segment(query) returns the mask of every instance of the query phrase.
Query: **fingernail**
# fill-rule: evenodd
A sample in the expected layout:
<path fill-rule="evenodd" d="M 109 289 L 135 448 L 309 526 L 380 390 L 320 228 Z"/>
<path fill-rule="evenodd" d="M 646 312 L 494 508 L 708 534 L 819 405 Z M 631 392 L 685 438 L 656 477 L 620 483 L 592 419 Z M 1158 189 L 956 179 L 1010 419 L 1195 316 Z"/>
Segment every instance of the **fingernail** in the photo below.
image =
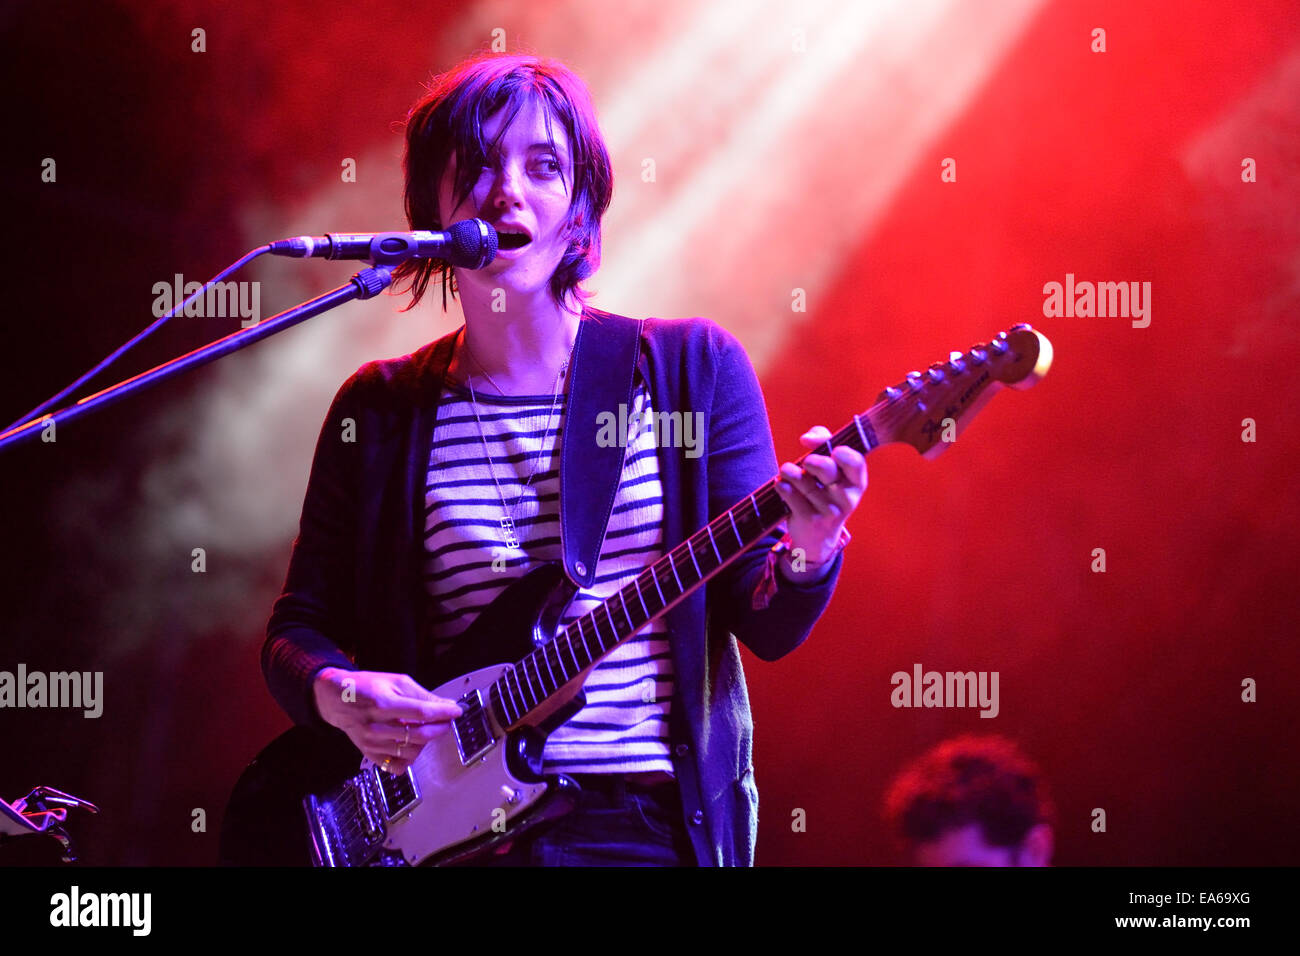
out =
<path fill-rule="evenodd" d="M 782 491 L 789 492 L 792 490 L 792 486 L 787 482 L 780 482 L 778 486 Z"/>

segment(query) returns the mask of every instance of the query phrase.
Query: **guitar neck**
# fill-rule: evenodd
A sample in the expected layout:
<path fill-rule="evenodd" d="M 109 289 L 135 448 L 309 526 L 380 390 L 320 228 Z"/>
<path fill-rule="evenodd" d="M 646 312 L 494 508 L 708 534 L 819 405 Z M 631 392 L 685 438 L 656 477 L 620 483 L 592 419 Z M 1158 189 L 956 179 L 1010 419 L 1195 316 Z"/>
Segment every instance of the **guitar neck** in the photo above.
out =
<path fill-rule="evenodd" d="M 556 637 L 526 656 L 494 684 L 489 696 L 500 723 L 510 727 L 540 708 L 564 687 L 655 619 L 660 617 L 758 543 L 790 513 L 776 489 L 774 477 L 636 575 L 632 582 L 560 630 Z M 812 453 L 829 455 L 831 448 L 846 445 L 865 455 L 878 445 L 867 415 L 858 416 Z"/>
<path fill-rule="evenodd" d="M 664 614 L 757 543 L 789 514 L 788 508 L 775 489 L 775 477 L 683 541 L 596 608 L 562 628 L 555 638 L 533 651 L 493 684 L 488 700 L 502 726 L 513 726 L 540 709 L 566 686 L 650 622 Z M 965 353 L 951 352 L 948 360 L 908 374 L 905 380 L 882 391 L 874 404 L 808 454 L 829 455 L 834 447 L 847 446 L 865 455 L 884 443 L 907 443 L 928 459 L 941 454 L 994 394 L 1005 386 L 1026 390 L 1040 380 L 1050 368 L 1053 352 L 1049 339 L 1025 324 L 1016 324 L 987 343 L 979 343 Z"/>

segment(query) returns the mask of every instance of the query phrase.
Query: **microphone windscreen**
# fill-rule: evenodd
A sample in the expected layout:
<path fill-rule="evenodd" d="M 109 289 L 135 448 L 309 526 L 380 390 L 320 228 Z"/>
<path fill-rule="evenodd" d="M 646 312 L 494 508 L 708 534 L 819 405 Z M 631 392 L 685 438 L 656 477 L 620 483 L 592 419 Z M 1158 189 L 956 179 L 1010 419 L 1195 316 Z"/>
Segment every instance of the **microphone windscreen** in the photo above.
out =
<path fill-rule="evenodd" d="M 495 259 L 498 249 L 498 234 L 490 224 L 480 219 L 472 219 L 454 223 L 447 232 L 451 241 L 447 253 L 447 260 L 451 265 L 471 269 L 483 268 Z"/>

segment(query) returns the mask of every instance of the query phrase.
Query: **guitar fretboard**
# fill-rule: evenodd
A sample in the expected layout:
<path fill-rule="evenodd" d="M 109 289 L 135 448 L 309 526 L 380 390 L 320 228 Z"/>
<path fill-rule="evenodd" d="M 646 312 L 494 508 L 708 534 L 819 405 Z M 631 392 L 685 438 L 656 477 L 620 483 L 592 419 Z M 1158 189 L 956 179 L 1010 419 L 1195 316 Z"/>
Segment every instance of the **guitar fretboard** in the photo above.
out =
<path fill-rule="evenodd" d="M 713 520 L 637 575 L 631 582 L 588 613 L 570 622 L 551 640 L 526 656 L 493 684 L 488 697 L 501 725 L 512 726 L 654 619 L 665 613 L 763 538 L 790 513 L 776 489 L 775 477 Z M 879 444 L 867 416 L 870 412 L 855 418 L 812 453 L 830 454 L 831 448 L 846 445 L 865 455 Z"/>

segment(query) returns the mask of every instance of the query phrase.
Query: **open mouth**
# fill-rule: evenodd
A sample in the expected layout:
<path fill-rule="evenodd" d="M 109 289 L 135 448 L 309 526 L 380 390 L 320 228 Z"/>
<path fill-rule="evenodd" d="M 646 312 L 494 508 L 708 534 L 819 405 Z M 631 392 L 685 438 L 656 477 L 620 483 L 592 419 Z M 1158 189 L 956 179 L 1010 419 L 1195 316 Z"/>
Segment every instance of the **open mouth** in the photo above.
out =
<path fill-rule="evenodd" d="M 499 241 L 498 248 L 504 250 L 511 250 L 520 248 L 529 243 L 531 239 L 526 233 L 509 231 L 504 231 L 498 230 Z"/>

